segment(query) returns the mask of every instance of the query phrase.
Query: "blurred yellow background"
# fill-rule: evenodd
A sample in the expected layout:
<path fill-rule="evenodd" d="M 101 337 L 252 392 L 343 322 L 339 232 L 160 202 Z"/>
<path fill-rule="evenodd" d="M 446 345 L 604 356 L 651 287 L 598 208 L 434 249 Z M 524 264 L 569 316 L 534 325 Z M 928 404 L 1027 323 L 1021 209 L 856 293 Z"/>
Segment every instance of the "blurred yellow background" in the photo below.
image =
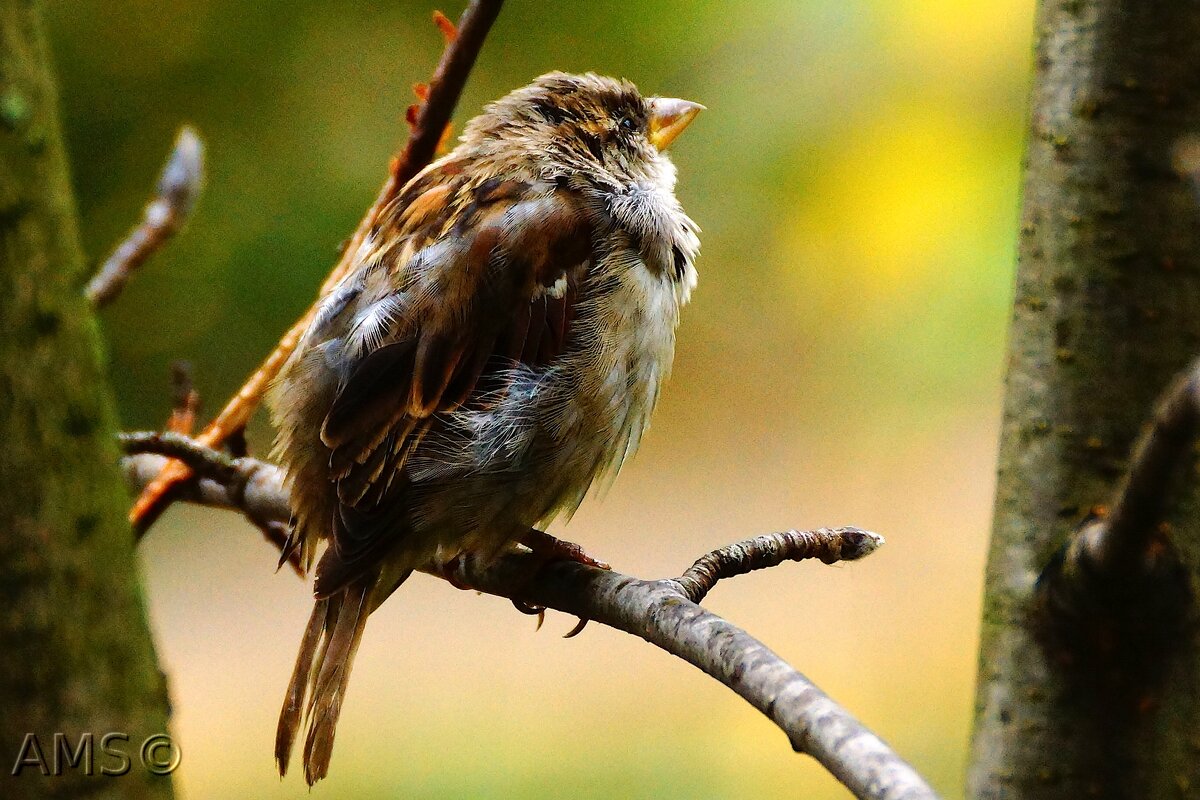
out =
<path fill-rule="evenodd" d="M 706 604 L 763 639 L 891 743 L 950 798 L 960 796 L 972 697 L 981 577 L 990 511 L 1032 33 L 1032 0 L 768 0 L 752 5 L 671 0 L 549 4 L 509 0 L 455 116 L 460 125 L 487 101 L 549 69 L 590 70 L 633 78 L 645 91 L 696 99 L 710 108 L 673 147 L 682 202 L 704 229 L 700 285 L 681 327 L 676 370 L 642 450 L 604 498 L 591 498 L 563 533 L 624 571 L 647 577 L 677 574 L 704 550 L 769 529 L 854 523 L 884 533 L 888 546 L 857 565 L 793 564 L 720 584 Z M 412 83 L 426 79 L 442 44 L 428 17 L 434 0 L 338 3 L 313 0 L 47 0 L 48 26 L 60 74 L 66 127 L 88 253 L 100 259 L 137 216 L 178 123 L 194 122 L 210 145 L 209 187 L 189 230 L 148 267 L 104 317 L 124 425 L 156 428 L 168 411 L 167 364 L 189 358 L 212 413 L 302 311 L 375 192 L 401 136 Z M 574 641 L 558 639 L 574 621 L 552 613 L 542 633 L 508 604 L 417 575 L 374 616 L 357 659 L 331 772 L 311 797 L 839 798 L 846 795 L 812 760 L 792 754 L 782 733 L 717 683 L 631 637 L 594 625 Z M 271 749 L 276 716 L 309 607 L 308 591 L 291 574 L 273 572 L 275 552 L 234 515 L 178 507 L 168 514 L 143 547 L 147 597 L 184 753 L 178 781 L 183 798 L 309 797 L 300 776 L 274 777 Z M 272 434 L 262 418 L 250 430 L 252 450 L 265 453 Z"/>

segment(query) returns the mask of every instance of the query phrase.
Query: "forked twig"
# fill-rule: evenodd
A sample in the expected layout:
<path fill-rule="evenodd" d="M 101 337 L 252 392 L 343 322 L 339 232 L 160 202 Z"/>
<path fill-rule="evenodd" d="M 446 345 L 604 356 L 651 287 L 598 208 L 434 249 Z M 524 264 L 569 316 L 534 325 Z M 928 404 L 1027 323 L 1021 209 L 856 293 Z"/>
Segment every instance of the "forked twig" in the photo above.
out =
<path fill-rule="evenodd" d="M 393 164 L 377 199 L 365 215 L 345 247 L 339 260 L 321 287 L 319 297 L 323 297 L 347 272 L 382 208 L 394 198 L 401 187 L 431 161 L 488 32 L 499 13 L 503 0 L 473 0 L 462 14 L 454 37 L 446 35 L 444 26 L 439 24 L 447 41 L 443 55 L 429 83 L 428 90 L 405 148 Z M 272 352 L 197 438 L 206 446 L 219 447 L 230 437 L 245 427 L 269 385 L 287 360 L 316 312 L 316 302 L 285 334 Z M 172 489 L 188 477 L 189 471 L 185 464 L 173 460 L 142 492 L 130 511 L 130 521 L 140 538 L 170 502 Z"/>
<path fill-rule="evenodd" d="M 148 485 L 172 459 L 187 464 L 190 478 L 176 488 L 177 498 L 207 506 L 238 510 L 263 533 L 264 538 L 281 552 L 287 537 L 289 510 L 281 472 L 273 465 L 248 457 L 237 458 L 203 445 L 198 440 L 173 432 L 141 432 L 121 435 L 117 439 L 125 452 L 140 455 L 125 458 L 123 464 L 127 484 L 136 490 Z M 298 553 L 292 553 L 287 562 L 300 577 L 305 574 Z"/>
<path fill-rule="evenodd" d="M 488 563 L 465 555 L 443 565 L 431 565 L 425 571 L 464 587 L 503 597 L 527 606 L 551 608 L 632 633 L 690 663 L 726 685 L 783 729 L 795 750 L 812 756 L 859 798 L 874 800 L 932 800 L 938 796 L 909 764 L 799 672 L 748 633 L 694 603 L 690 595 L 702 596 L 717 580 L 801 557 L 815 557 L 829 562 L 865 556 L 882 542 L 882 536 L 855 528 L 780 533 L 758 537 L 709 553 L 677 579 L 647 581 L 617 572 L 569 562 L 555 562 L 539 570 L 540 557 L 528 552 L 514 552 Z M 168 434 L 126 434 L 121 442 L 128 453 L 165 453 L 183 457 L 206 478 L 189 486 L 186 499 L 206 505 L 238 510 L 254 519 L 286 521 L 289 502 L 278 467 L 250 458 L 233 459 L 184 437 Z M 144 454 L 125 457 L 123 464 L 131 489 L 139 489 L 161 462 L 161 456 Z"/>

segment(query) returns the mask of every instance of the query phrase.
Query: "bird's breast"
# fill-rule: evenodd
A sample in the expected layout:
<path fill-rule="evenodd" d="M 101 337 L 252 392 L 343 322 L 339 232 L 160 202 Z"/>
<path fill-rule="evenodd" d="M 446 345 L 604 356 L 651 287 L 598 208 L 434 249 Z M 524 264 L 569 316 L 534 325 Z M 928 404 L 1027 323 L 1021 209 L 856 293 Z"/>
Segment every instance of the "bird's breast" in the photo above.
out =
<path fill-rule="evenodd" d="M 637 260 L 626 256 L 613 263 L 601 263 L 594 270 L 571 335 L 576 338 L 567 356 L 551 373 L 556 391 L 548 392 L 541 407 L 542 427 L 553 440 L 558 455 L 555 466 L 575 478 L 565 505 L 577 504 L 593 479 L 606 473 L 613 474 L 635 450 L 647 428 L 662 382 L 671 369 L 681 301 L 679 288 L 668 275 L 649 270 Z"/>

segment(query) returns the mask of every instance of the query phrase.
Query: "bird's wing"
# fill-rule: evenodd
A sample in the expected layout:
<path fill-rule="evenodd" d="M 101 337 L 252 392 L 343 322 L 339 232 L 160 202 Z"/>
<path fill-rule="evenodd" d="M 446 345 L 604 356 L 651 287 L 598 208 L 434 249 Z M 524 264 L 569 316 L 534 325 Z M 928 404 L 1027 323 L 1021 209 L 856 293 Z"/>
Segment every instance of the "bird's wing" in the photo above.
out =
<path fill-rule="evenodd" d="M 335 523 L 331 545 L 317 570 L 317 593 L 333 592 L 367 567 L 403 533 L 397 503 L 386 503 L 390 491 L 404 487 L 403 465 L 440 413 L 452 410 L 472 397 L 489 362 L 544 364 L 563 351 L 579 282 L 591 252 L 591 231 L 575 197 L 559 189 L 536 192 L 526 181 L 497 179 L 471 183 L 451 161 L 422 175 L 411 184 L 372 240 L 387 243 L 365 253 L 358 275 L 363 291 L 342 346 L 343 378 L 323 424 L 321 438 L 330 450 L 330 475 L 337 485 L 340 519 Z"/>

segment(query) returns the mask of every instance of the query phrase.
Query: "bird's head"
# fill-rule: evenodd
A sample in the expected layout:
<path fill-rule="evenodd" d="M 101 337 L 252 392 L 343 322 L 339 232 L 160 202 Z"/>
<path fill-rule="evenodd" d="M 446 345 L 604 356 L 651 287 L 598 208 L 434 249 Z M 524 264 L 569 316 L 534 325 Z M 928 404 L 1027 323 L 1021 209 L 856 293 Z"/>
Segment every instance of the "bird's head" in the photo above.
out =
<path fill-rule="evenodd" d="M 704 107 L 697 103 L 673 98 L 643 97 L 633 83 L 589 73 L 578 75 L 552 71 L 487 106 L 484 112 L 467 126 L 463 143 L 501 152 L 507 149 L 571 169 L 606 175 L 622 183 L 654 175 L 667 162 L 664 151 Z"/>

